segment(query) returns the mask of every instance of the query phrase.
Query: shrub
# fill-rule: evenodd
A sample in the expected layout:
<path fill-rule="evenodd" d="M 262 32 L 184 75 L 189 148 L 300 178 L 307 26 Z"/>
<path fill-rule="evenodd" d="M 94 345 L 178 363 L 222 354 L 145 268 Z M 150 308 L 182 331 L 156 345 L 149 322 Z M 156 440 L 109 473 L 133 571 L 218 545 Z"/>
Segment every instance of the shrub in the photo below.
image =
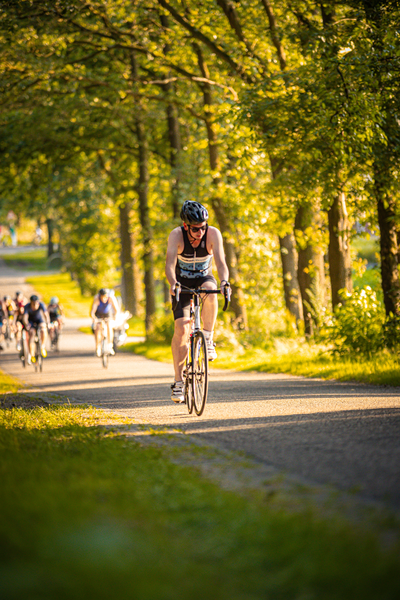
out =
<path fill-rule="evenodd" d="M 382 305 L 377 298 L 376 293 L 368 286 L 363 289 L 357 289 L 351 293 L 342 291 L 343 302 L 335 310 L 332 325 L 330 329 L 329 340 L 334 345 L 333 352 L 338 354 L 345 355 L 356 353 L 369 357 L 385 347 L 385 341 L 383 329 L 385 321 L 385 313 Z"/>
<path fill-rule="evenodd" d="M 148 341 L 154 343 L 170 344 L 174 333 L 174 319 L 172 313 L 162 314 L 156 315 L 153 321 L 151 331 L 148 335 Z"/>

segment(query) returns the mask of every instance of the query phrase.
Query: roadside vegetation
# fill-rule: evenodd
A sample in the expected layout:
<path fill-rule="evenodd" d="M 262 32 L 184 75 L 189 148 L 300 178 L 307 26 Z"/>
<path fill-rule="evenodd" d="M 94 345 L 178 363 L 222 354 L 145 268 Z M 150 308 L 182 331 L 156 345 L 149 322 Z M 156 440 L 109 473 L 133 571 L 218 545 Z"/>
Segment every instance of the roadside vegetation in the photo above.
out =
<path fill-rule="evenodd" d="M 15 392 L 23 387 L 21 383 L 17 380 L 10 376 L 4 373 L 0 369 L 0 394 L 8 392 Z"/>
<path fill-rule="evenodd" d="M 4 256 L 3 259 L 8 266 L 15 269 L 38 271 L 44 271 L 48 270 L 48 266 L 47 251 L 46 246 L 32 250 L 28 250 L 25 252 L 20 252 Z"/>
<path fill-rule="evenodd" d="M 387 327 L 379 291 L 380 277 L 379 271 L 373 264 L 367 269 L 368 257 L 372 260 L 376 253 L 376 240 L 364 240 L 356 246 L 358 253 L 354 258 L 358 268 L 354 270 L 355 290 L 343 305 L 337 308 L 335 314 L 325 311 L 319 315 L 318 328 L 312 337 L 308 338 L 298 333 L 291 319 L 271 311 L 269 306 L 260 308 L 256 327 L 248 332 L 238 333 L 231 325 L 227 316 L 220 313 L 215 337 L 218 347 L 218 360 L 212 365 L 219 368 L 289 374 L 346 381 L 351 380 L 374 384 L 400 386 L 399 339 L 399 326 L 396 320 Z M 66 273 L 61 272 L 28 278 L 29 282 L 47 303 L 55 293 L 59 296 L 67 317 L 73 318 L 88 317 L 92 299 L 82 295 L 79 285 Z M 173 333 L 173 319 L 169 311 L 160 310 L 155 318 L 153 330 L 145 342 L 125 344 L 124 350 L 145 356 L 149 359 L 172 362 L 170 343 Z M 144 319 L 133 317 L 129 322 L 128 336 L 145 336 Z M 81 330 L 91 335 L 90 326 Z M 26 263 L 30 260 L 27 254 Z"/>
<path fill-rule="evenodd" d="M 291 511 L 283 511 L 275 494 L 226 492 L 202 476 L 196 468 L 179 465 L 170 460 L 169 450 L 155 444 L 140 444 L 140 436 L 126 438 L 133 422 L 86 406 L 51 406 L 25 397 L 25 408 L 4 408 L 0 410 L 1 493 L 0 516 L 1 561 L 0 576 L 2 595 L 13 600 L 32 599 L 134 598 L 139 600 L 196 599 L 212 598 L 242 600 L 266 598 L 352 599 L 393 600 L 400 595 L 398 542 L 384 549 L 375 533 L 350 524 L 337 516 L 328 518 L 301 504 Z M 394 521 L 390 527 L 397 532 Z"/>
<path fill-rule="evenodd" d="M 71 279 L 68 273 L 57 272 L 57 273 L 27 278 L 27 282 L 34 287 L 45 303 L 49 303 L 51 297 L 57 294 L 63 307 L 66 317 L 71 318 L 89 318 L 90 310 L 93 298 L 83 295 L 77 282 Z M 141 337 L 145 335 L 144 321 L 138 317 L 132 317 L 128 322 L 129 326 L 128 335 Z M 86 333 L 92 333 L 90 327 L 81 329 Z"/>

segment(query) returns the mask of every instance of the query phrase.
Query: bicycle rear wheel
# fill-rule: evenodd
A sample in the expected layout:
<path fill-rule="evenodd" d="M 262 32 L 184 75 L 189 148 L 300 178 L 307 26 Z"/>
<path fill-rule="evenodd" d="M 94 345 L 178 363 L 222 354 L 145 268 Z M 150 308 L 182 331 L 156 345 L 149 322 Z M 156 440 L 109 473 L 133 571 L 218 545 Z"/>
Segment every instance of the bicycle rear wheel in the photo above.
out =
<path fill-rule="evenodd" d="M 199 331 L 192 337 L 191 342 L 192 378 L 192 385 L 194 409 L 197 415 L 199 416 L 203 413 L 207 399 L 208 391 L 208 361 L 206 341 L 202 331 Z"/>

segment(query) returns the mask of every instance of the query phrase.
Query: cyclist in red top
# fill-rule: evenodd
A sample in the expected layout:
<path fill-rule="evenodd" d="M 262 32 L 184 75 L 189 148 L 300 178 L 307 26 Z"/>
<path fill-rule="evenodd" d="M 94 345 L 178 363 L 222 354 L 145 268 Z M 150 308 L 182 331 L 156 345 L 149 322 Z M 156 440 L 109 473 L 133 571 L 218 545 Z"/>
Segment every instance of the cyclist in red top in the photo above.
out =
<path fill-rule="evenodd" d="M 16 341 L 17 351 L 21 351 L 21 344 L 22 336 L 23 322 L 24 308 L 28 301 L 24 296 L 22 292 L 17 291 L 15 296 L 14 303 L 16 307 L 14 314 L 14 326 L 16 333 Z"/>
<path fill-rule="evenodd" d="M 180 215 L 183 222 L 182 226 L 174 229 L 170 234 L 168 242 L 165 273 L 171 289 L 171 295 L 175 295 L 175 287 L 177 282 L 188 288 L 218 289 L 217 282 L 212 273 L 212 262 L 214 258 L 221 285 L 221 291 L 228 282 L 229 274 L 225 259 L 222 236 L 218 229 L 207 224 L 209 216 L 207 209 L 198 202 L 186 201 L 183 205 Z M 174 364 L 175 380 L 172 386 L 171 400 L 178 403 L 184 401 L 183 382 L 183 370 L 187 352 L 187 343 L 190 332 L 190 299 L 188 295 L 181 295 L 174 312 L 175 324 L 172 342 L 172 351 Z M 213 340 L 213 333 L 218 311 L 217 295 L 210 294 L 204 299 L 202 311 L 202 318 L 207 345 L 208 355 L 210 362 L 217 357 Z"/>

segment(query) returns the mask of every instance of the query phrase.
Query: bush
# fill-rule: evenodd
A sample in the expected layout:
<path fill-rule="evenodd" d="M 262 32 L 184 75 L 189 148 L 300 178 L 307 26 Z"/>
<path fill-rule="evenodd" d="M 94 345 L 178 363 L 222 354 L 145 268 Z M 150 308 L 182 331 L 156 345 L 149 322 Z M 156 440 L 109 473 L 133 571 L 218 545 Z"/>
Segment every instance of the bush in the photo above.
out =
<path fill-rule="evenodd" d="M 400 354 L 400 317 L 396 317 L 392 313 L 387 319 L 384 325 L 383 333 L 386 346 L 389 350 L 395 353 Z"/>
<path fill-rule="evenodd" d="M 334 346 L 333 352 L 342 355 L 348 355 L 356 353 L 369 357 L 381 350 L 385 345 L 384 331 L 385 315 L 384 308 L 377 298 L 376 293 L 368 286 L 361 290 L 357 288 L 352 294 L 346 291 L 342 292 L 343 304 L 339 304 L 335 311 L 333 320 L 329 335 L 329 340 Z"/>
<path fill-rule="evenodd" d="M 169 314 L 156 315 L 153 321 L 151 330 L 148 335 L 148 341 L 153 343 L 170 344 L 174 333 L 174 320 L 172 312 L 167 313 Z"/>

